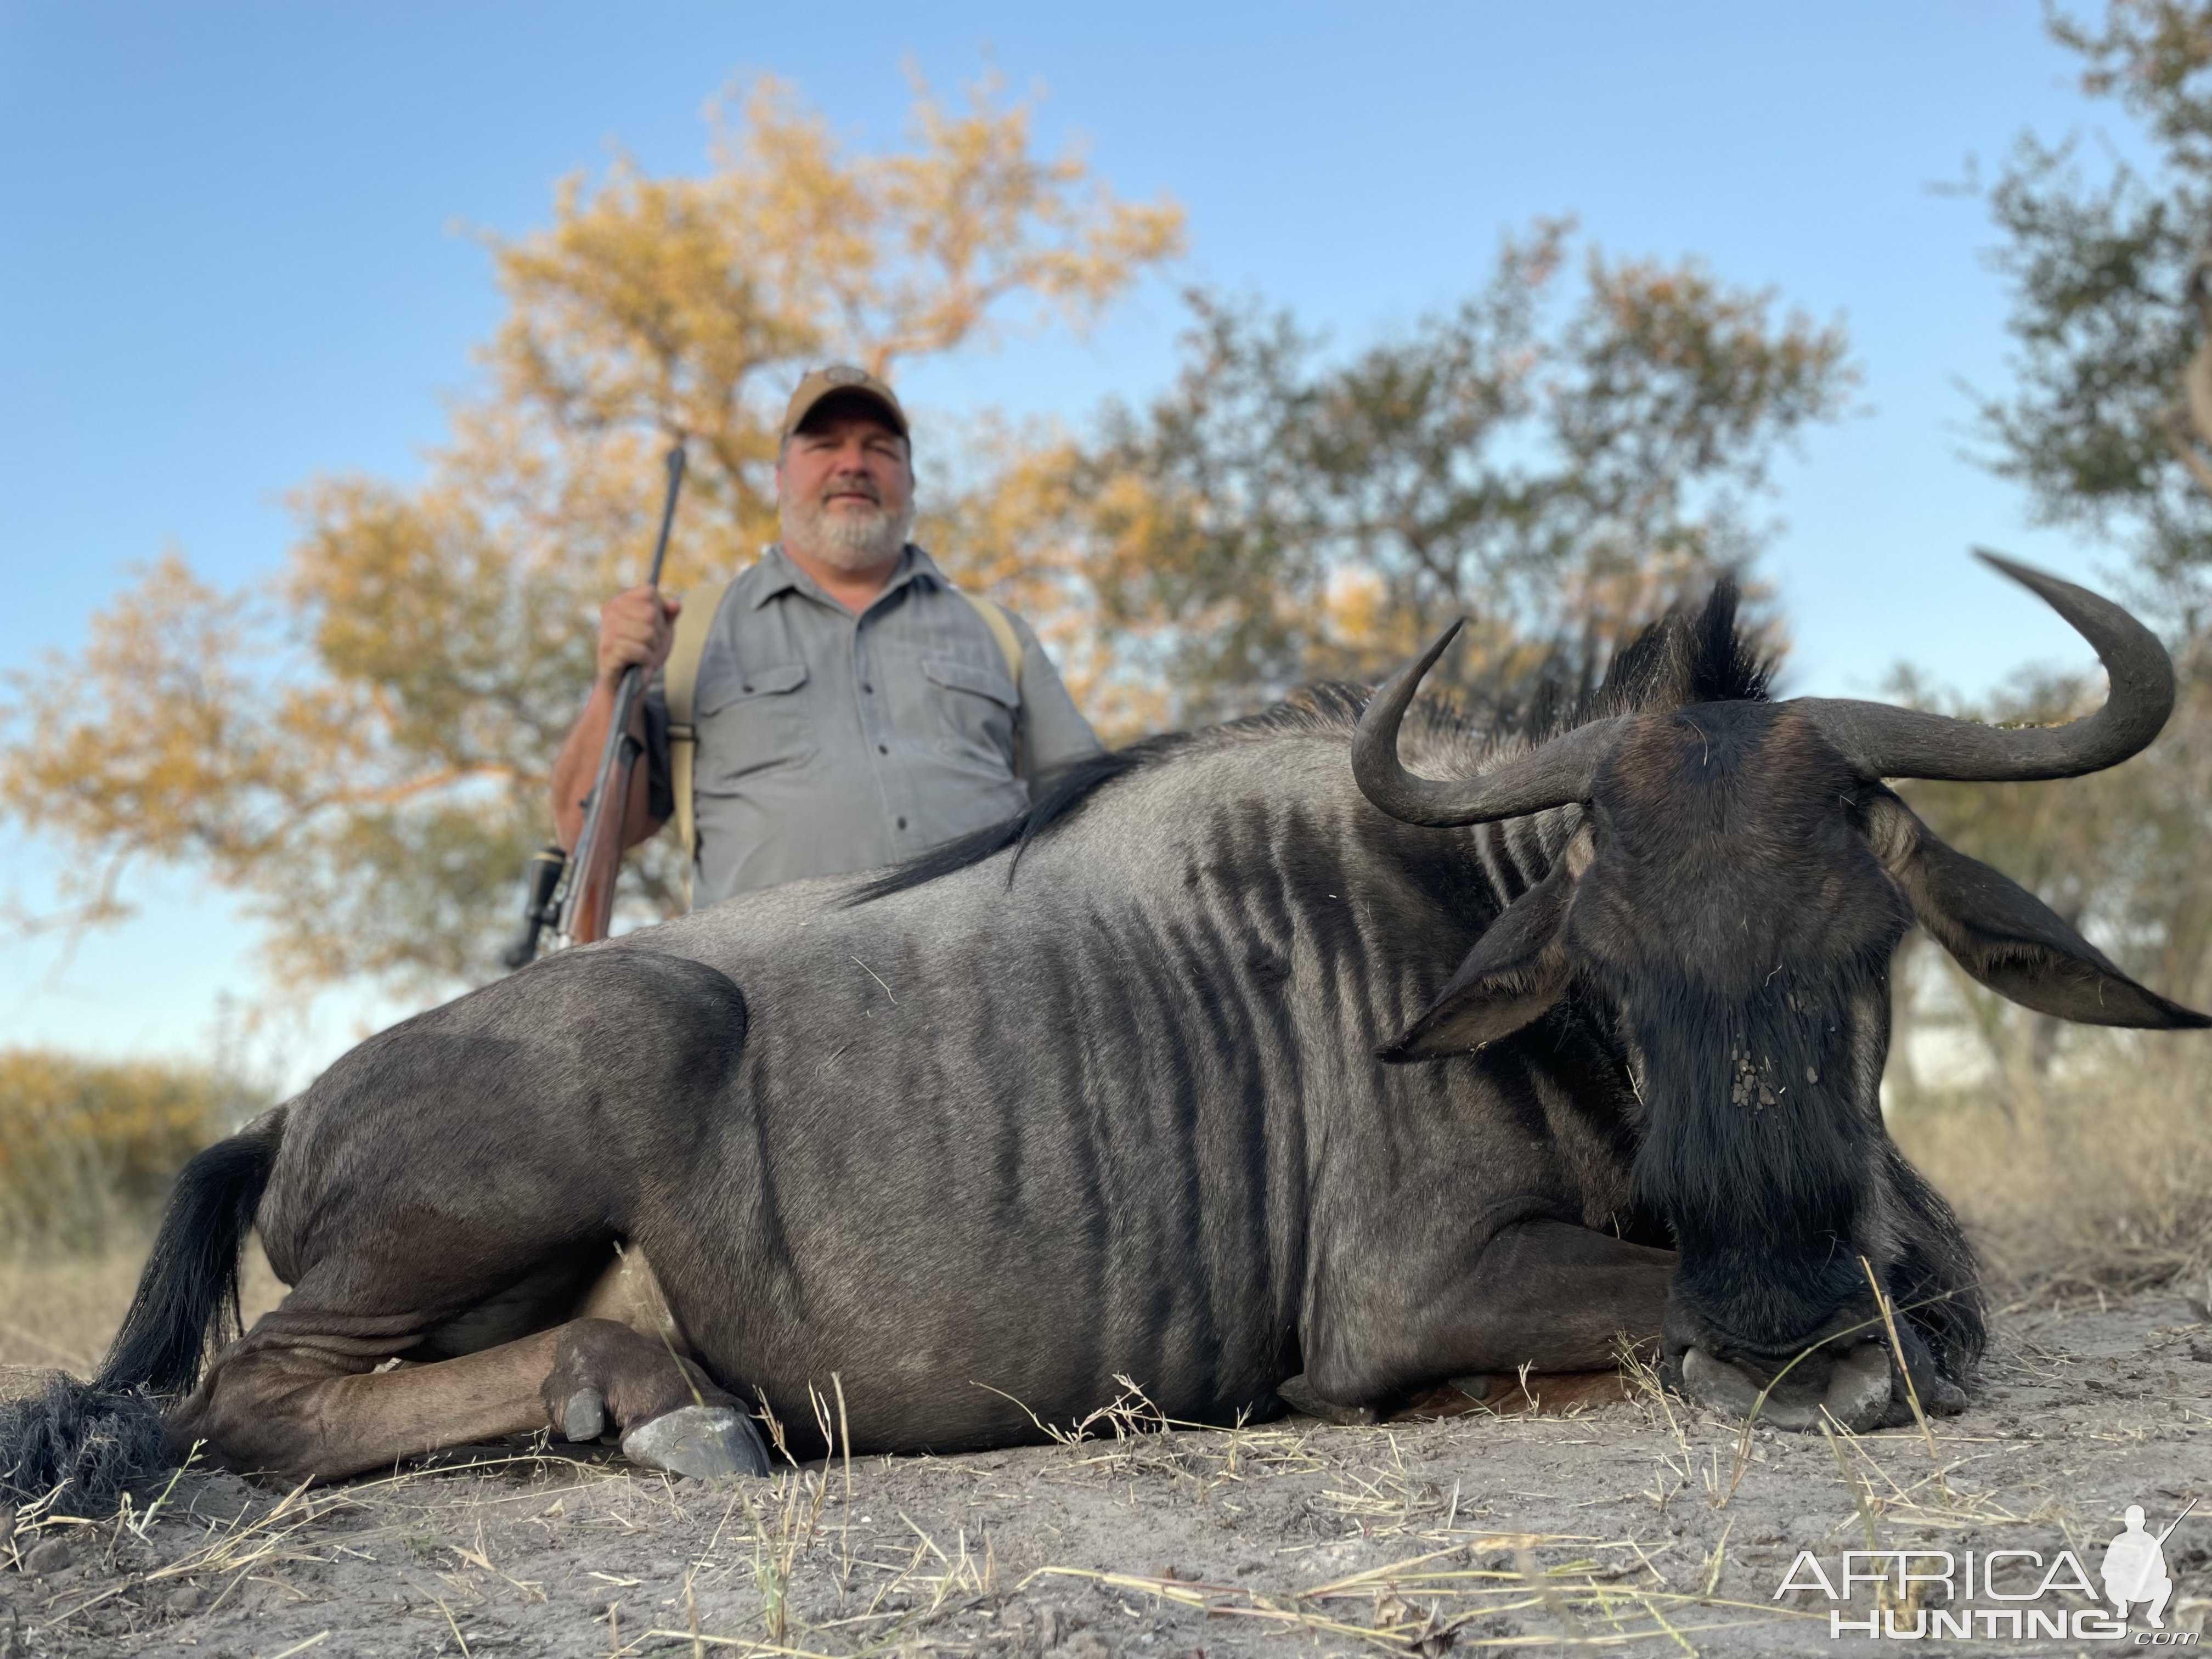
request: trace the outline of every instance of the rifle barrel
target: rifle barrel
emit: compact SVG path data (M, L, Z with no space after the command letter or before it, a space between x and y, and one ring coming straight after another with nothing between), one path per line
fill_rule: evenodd
M659 584L679 493L686 467L686 450L680 440L667 453L665 462L668 477L663 512L647 584L657 589Z
M2185 1508L2166 1528L2158 1534L2158 1541L2161 1546L2179 1525L2197 1505L2198 1499L2192 1498Z
M568 880L560 904L556 944L564 947L577 939L580 907L604 836L620 836L629 802L628 770L623 747L629 741L629 727L645 681L641 665L632 664L622 675L592 792L586 798L585 819L568 864ZM667 485L660 522L646 586L659 589L686 463L686 450L680 439L665 455ZM618 775L625 787L618 790L612 787Z

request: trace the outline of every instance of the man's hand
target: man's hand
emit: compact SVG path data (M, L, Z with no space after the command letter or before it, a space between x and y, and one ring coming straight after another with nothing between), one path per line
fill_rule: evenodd
M562 847L574 849L582 824L582 799L593 783L623 676L630 666L640 666L648 677L665 664L673 646L673 621L681 608L679 599L663 596L650 586L640 586L617 594L603 606L593 690L556 760L551 780L556 835ZM660 828L648 815L647 768L641 764L631 770L631 804L623 823L623 845L633 845ZM630 713L630 732L641 744L645 739L645 701L640 698Z
M641 665L648 677L664 665L673 645L673 621L680 610L680 599L660 594L652 586L640 586L617 594L603 606L597 658L598 679L611 690L630 665Z

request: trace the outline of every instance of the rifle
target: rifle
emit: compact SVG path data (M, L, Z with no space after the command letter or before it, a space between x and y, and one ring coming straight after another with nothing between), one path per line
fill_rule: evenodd
M568 863L568 851L556 842L549 842L532 854L526 876L526 894L522 931L501 955L501 961L509 970L521 968L538 957L541 929L559 919L557 896Z
M2179 1525L2197 1505L2198 1500L2192 1498L2184 1510L2157 1535L2157 1541L2161 1547Z
M550 843L533 855L526 885L523 931L501 957L507 967L520 968L536 957L541 930L549 923L555 927L556 949L606 938L623 853L623 835L635 764L643 750L629 728L645 684L642 666L633 663L622 675L593 786L585 802L585 817L573 853ZM687 459L680 440L666 454L667 486L664 508L647 584L658 589Z

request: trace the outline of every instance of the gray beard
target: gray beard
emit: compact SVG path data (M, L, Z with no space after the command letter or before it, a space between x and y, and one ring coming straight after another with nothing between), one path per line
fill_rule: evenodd
M895 561L906 544L915 515L911 506L896 516L878 507L866 515L844 509L832 513L824 502L804 503L786 499L779 501L784 541L846 574L859 574Z

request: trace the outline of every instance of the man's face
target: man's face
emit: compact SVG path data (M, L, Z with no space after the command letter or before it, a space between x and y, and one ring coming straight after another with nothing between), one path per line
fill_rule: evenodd
M858 572L879 567L896 559L912 525L914 483L907 441L883 421L861 410L832 413L790 437L775 471L784 543L843 571Z

